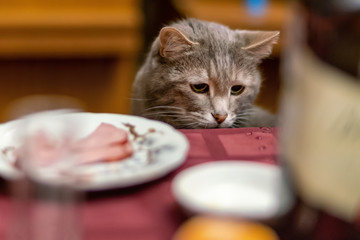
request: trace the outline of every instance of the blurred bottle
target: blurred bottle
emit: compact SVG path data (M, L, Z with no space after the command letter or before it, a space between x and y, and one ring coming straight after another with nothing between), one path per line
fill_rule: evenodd
M360 50L360 0L298 0L293 3L293 13L287 24L284 53L282 61L283 91L281 111L281 154L284 162L288 167L300 197L306 204L345 221L352 223L360 221Z
M17 157L15 164L20 171L18 177L9 183L9 187L12 200L12 214L7 240L79 240L83 239L80 220L81 206L84 197L84 193L76 188L76 162L72 152L67 151L76 128L75 124L70 121L58 121L56 116L74 111L60 108L59 110L45 111L22 117L23 122L19 122L16 126L14 136L21 144L14 153Z

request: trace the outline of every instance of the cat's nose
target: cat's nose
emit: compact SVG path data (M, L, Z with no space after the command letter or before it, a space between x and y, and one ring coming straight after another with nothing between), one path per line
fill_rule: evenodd
M227 119L228 114L220 115L222 114L212 114L212 115L218 124L220 124L225 121L226 117Z

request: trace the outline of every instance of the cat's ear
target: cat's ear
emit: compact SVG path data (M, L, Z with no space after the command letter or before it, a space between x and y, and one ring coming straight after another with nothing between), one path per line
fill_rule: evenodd
M160 54L162 57L169 58L174 58L178 56L182 53L191 49L193 45L199 44L190 40L181 32L175 28L173 27L165 27L163 28L162 28L159 35L160 45Z
M242 46L241 49L245 50L253 54L256 58L261 59L266 57L270 55L272 51L273 45L274 44L278 41L280 33L279 31L239 31L243 39L245 39L245 45Z

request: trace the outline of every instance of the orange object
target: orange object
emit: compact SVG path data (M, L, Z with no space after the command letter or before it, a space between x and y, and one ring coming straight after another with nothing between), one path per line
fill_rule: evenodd
M270 228L262 224L243 220L237 220L225 218L215 217L210 217L198 216L192 218L184 223L178 230L174 235L173 240L279 240L277 234Z

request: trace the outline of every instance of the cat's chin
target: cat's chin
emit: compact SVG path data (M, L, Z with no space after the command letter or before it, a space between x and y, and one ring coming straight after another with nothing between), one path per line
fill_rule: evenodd
M220 124L216 123L215 121L213 122L204 122L206 121L200 122L192 122L184 124L179 124L179 121L175 121L171 119L156 119L171 125L176 128L179 129L205 129L224 128L232 128L233 126L233 122L227 121Z
M219 125L218 125L215 127L213 128L231 128L232 126L233 125L225 124L226 125L221 124Z
M200 128L208 129L221 128L231 128L232 126L232 124L226 123L216 124L218 123L209 123L209 124L199 127Z
M173 127L177 128L178 129L208 129L225 128L230 128L233 126L226 124L227 125L217 124L205 124L203 125L186 126L173 125Z

